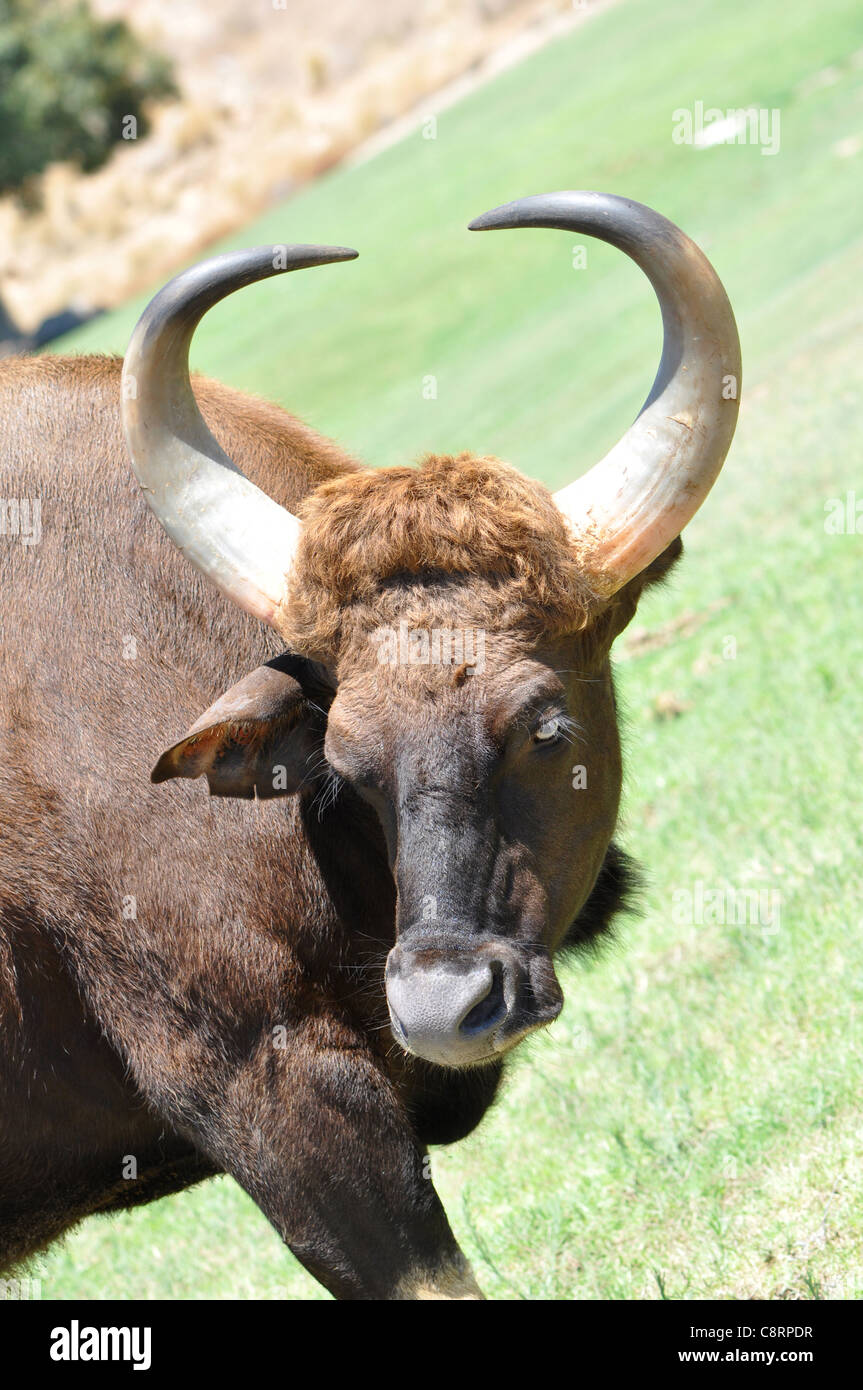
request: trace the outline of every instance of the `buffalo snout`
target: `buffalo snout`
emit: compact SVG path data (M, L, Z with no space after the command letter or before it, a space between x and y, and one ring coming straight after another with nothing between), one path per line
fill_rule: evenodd
M386 991L393 1037L409 1052L438 1065L458 1068L479 1065L494 1059L536 1028L553 1021L562 1008L563 998L547 953L541 961L533 949L525 959L518 946L495 938L472 946L445 939L431 940L426 932L414 944L409 933L390 951L386 972Z

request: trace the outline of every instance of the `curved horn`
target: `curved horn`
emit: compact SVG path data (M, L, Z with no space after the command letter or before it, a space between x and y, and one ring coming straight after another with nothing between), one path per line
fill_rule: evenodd
M689 522L715 481L733 437L739 406L741 372L739 340L732 310L716 273L700 249L671 222L642 204L618 196L584 191L571 191L523 198L490 211L470 224L472 230L530 227L556 228L595 236L626 252L650 278L661 306L664 333L663 350L656 378L638 417L617 445L586 474L554 495L567 519L590 583L598 597L609 597L655 559Z
M272 245L237 251L206 260L175 277L152 299L134 330L125 359L122 380L122 410L125 435L134 470L149 504L169 536L187 557L231 599L248 612L271 624L280 604L299 533L299 520L249 481L218 445L202 418L191 387L188 360L190 341L201 318L215 303L239 288L282 272L351 259L358 253L348 248L302 245Z

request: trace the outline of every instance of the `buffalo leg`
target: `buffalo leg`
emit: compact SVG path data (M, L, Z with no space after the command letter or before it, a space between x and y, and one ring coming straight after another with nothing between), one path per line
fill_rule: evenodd
M226 1069L209 1059L207 1092L183 1097L184 1116L172 1114L172 1122L247 1190L300 1261L337 1299L476 1299L482 1296L450 1229L407 1112L382 1063L371 1053L368 1042L339 1021L318 1017L298 1027L280 1050L267 1034L243 1067Z

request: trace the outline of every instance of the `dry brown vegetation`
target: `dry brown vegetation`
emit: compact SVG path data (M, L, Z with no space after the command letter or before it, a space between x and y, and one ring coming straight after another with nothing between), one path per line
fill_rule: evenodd
M147 42L171 57L181 97L152 111L152 132L147 139L123 141L104 168L86 177L67 164L50 167L41 180L42 208L28 213L11 196L0 200L1 294L17 324L28 331L60 307L111 307L165 275L209 243L239 226L262 207L394 129L409 111L421 120L420 104L469 73L478 78L580 19L591 8L586 0L380 0L364 7L353 0L258 0L208 0L207 4L157 0L92 0L92 8L103 18L122 16Z

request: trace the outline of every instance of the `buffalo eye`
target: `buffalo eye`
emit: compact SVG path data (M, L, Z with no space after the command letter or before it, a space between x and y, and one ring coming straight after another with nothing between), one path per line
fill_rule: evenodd
M556 715L545 718L536 728L533 735L535 742L547 744L557 742L563 733L564 721L561 716Z

